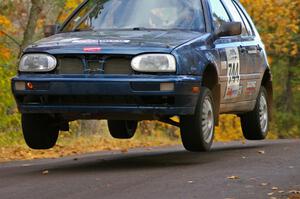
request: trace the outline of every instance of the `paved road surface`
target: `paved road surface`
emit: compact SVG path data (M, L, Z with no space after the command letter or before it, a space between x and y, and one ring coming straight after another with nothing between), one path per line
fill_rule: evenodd
M72 199L81 198L91 198L150 199L155 198L188 199L192 198L215 199L233 198L238 199L251 198L255 199L276 197L277 198L287 198L287 191L294 190L300 190L300 140L285 140L279 141L248 142L244 144L240 142L215 144L213 151L209 153L188 153L181 146L168 148L131 150L127 153L115 152L103 152L58 159L13 162L0 164L0 199L12 198L16 199L20 198L35 199L47 198L51 199L66 198ZM240 179L227 179L231 177Z

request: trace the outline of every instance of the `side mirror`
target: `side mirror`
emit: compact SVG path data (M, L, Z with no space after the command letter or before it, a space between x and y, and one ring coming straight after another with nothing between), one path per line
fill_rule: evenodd
M218 37L231 36L241 35L242 33L242 26L241 22L228 22L223 24L222 24L220 28L217 30L216 34Z
M49 37L58 33L60 27L61 26L57 24L55 25L48 25L44 26L44 35L45 37Z

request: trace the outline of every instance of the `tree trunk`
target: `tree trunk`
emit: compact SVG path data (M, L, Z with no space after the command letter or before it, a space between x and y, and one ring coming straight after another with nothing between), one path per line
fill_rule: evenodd
M288 68L287 77L285 82L283 86L284 86L283 97L283 110L288 113L291 113L293 110L293 89L292 82L294 77L293 68L297 63L297 62L296 58L291 58L289 59Z
M45 25L52 25L58 23L58 19L59 17L62 13L64 9L65 3L66 1L59 0L55 0L50 2L45 6L45 14L46 16Z
M24 32L23 39L21 46L21 50L22 50L27 47L30 43L32 43L37 25L38 20L42 11L43 1L44 0L31 0L31 4L30 12L27 24Z

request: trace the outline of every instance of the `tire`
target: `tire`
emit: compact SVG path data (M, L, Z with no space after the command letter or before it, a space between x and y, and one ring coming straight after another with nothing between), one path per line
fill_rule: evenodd
M241 124L244 136L247 140L261 140L265 139L268 133L269 125L269 110L268 95L266 90L263 86L260 90L254 110L241 116Z
M213 141L214 137L215 125L215 113L213 99L211 91L207 87L202 87L195 113L194 115L190 116L180 116L180 126L182 142L186 150L193 152L203 152L210 151Z
M137 129L138 123L137 121L133 121L117 120L108 120L108 125L109 131L112 137L119 139L129 139L133 137L134 136Z
M23 133L25 140L26 143L30 148L42 150L47 149L54 147L57 141L59 133L59 127L55 122L54 118L46 114L22 114L22 125Z

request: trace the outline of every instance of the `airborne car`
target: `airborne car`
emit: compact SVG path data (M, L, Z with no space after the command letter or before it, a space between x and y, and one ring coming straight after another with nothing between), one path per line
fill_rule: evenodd
M260 140L265 138L268 131L272 101L272 79L263 43L252 21L238 0L87 0L82 3L61 26L47 26L45 33L47 37L27 47L24 51L19 64L19 74L12 79L12 89L19 109L22 114L22 124L24 136L28 146L34 149L49 149L55 145L60 130L68 130L70 121L81 119L107 119L111 135L116 138L124 139L133 137L139 121L146 120L158 120L180 127L184 147L190 151L208 151L212 146L215 128L218 124L220 114L237 114L240 118L245 139ZM173 120L173 116L178 116L180 123Z

